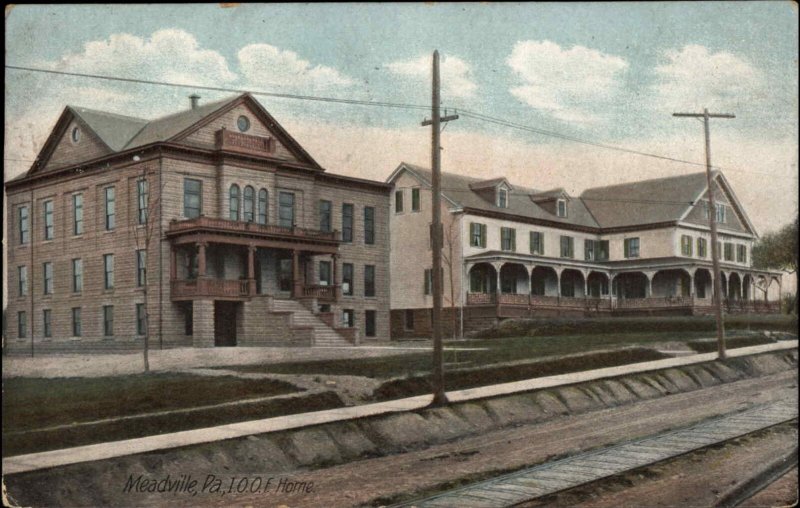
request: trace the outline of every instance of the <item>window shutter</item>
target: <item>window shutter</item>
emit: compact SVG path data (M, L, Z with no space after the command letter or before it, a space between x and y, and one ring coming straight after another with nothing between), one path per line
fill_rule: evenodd
M512 228L509 232L510 233L510 237L511 251L516 251L515 236L515 232L516 230Z
M481 234L481 247L485 248L486 247L487 237L487 228L485 224L480 224Z
M628 240L624 240L624 257L629 257L629 242Z

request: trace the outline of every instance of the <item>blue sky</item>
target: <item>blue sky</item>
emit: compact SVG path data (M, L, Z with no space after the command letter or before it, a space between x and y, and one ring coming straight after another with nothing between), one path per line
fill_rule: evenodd
M443 54L443 105L469 109L559 133L702 162L702 131L698 122L671 118L672 111L705 107L736 113L737 119L713 122L713 158L723 168L760 231L774 229L797 214L798 34L796 4L788 2L664 2L572 4L268 4L221 8L216 5L16 6L6 18L6 64L195 84L423 104L428 103L430 54L436 48ZM544 188L563 186L575 194L588 186L696 171L701 168L627 155L464 118L449 125L443 136L445 169L472 175L502 174L521 184ZM383 180L401 160L427 164L429 132L418 125L425 113L261 98L262 103L331 171ZM6 70L6 158L32 159L66 103L146 117L164 115L186 107L191 90L119 84ZM27 169L27 162L6 161L6 177ZM203 92L203 101L226 95Z

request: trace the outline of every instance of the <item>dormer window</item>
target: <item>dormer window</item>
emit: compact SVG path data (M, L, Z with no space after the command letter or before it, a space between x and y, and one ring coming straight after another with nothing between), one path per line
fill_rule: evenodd
M567 203L566 199L558 199L557 202L557 216L560 217L567 217Z
M498 189L497 196L497 206L501 208L508 208L508 191L505 189Z

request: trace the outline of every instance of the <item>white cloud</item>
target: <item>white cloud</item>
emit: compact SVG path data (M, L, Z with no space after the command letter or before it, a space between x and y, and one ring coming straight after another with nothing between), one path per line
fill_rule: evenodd
M191 33L177 29L163 29L155 32L147 39L124 33L112 34L108 39L88 42L81 52L67 54L59 60L43 63L46 67L55 69L127 77L205 85L216 85L229 83L237 79L237 75L230 70L224 57L216 51L200 48L198 41Z
M474 97L478 86L472 79L472 72L470 64L455 56L444 55L441 60L440 68L442 92L445 97L466 99ZM393 74L410 77L421 83L429 84L431 79L432 65L431 57L426 54L418 58L393 62L385 65Z
M354 84L354 80L331 67L320 65L312 65L309 61L301 59L294 51L284 50L268 44L252 44L242 48L238 53L239 65L244 76L250 85L260 88L267 86L294 87L303 88L318 88L345 87Z
M623 75L629 64L623 58L581 46L565 49L555 43L546 41L521 41L516 43L506 62L521 80L521 84L510 89L512 95L532 107L565 122L597 122L601 117L595 111L604 103L612 99L621 89Z
M679 50L670 50L665 53L666 63L655 68L658 81L653 87L659 103L668 105L674 109L688 108L694 110L704 107L713 108L721 108L734 107L741 102L748 101L764 92L761 72L749 62L731 53L722 51L714 54L701 45L688 45Z

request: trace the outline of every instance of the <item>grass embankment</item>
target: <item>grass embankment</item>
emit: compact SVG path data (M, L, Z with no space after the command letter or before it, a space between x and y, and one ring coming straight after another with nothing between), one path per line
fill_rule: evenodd
M672 356L650 349L644 348L629 348L615 351L603 351L508 365L499 365L451 370L446 373L446 390L456 390L562 374L664 359ZM426 375L389 380L374 391L374 397L378 400L387 400L431 393L430 376Z
M14 378L4 380L3 413L3 456L13 455L151 435L261 418L339 407L343 405L338 396L331 392L292 396L217 407L202 407L216 404L299 393L293 385L281 381L241 379L233 377L207 377L184 374L143 374L132 376L46 379ZM166 414L146 414L173 410L188 410L180 413Z
M445 342L444 360L451 368L489 366L495 364L529 359L538 360L549 357L635 346L649 346L666 342L684 342L714 336L706 332L686 332L677 337L671 332L581 334L557 336L514 337L498 339L480 339ZM247 372L293 374L342 375L362 376L377 379L386 379L401 376L411 376L431 371L432 363L431 352L386 357L264 364L221 368ZM767 337L761 343L771 342Z
M475 333L476 337L486 339L525 336L549 336L587 334L627 334L631 332L681 333L681 337L675 337L674 340L683 340L686 332L703 332L714 333L717 327L714 316L676 316L674 317L644 317L628 318L620 317L598 318L564 319L517 319L507 320L494 327ZM770 330L797 333L798 327L797 316L791 315L728 315L724 319L726 330Z

